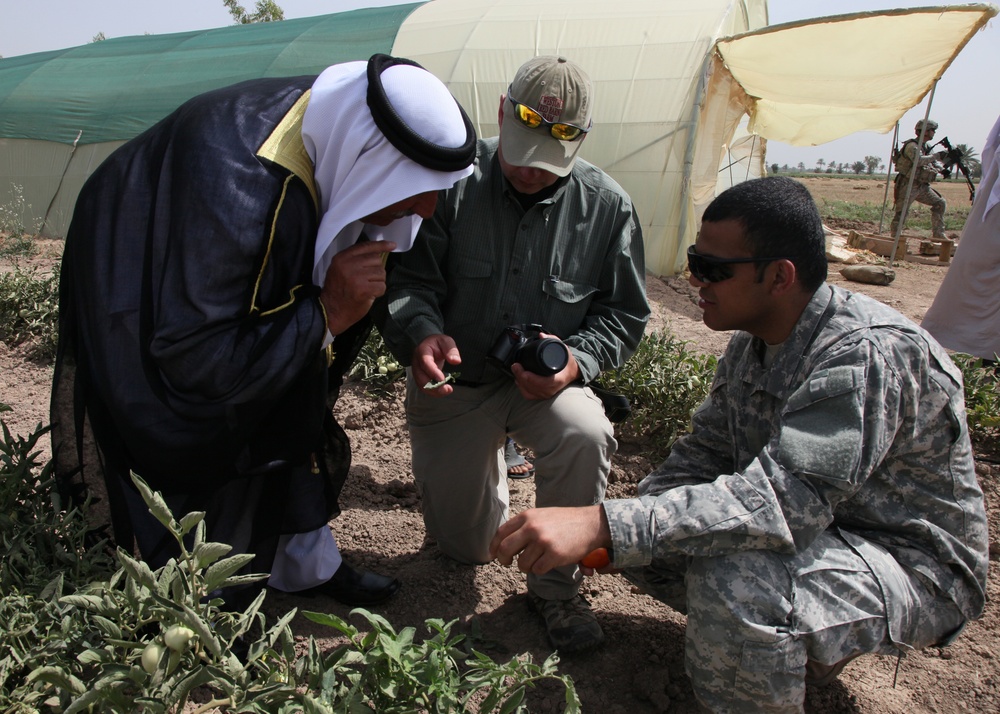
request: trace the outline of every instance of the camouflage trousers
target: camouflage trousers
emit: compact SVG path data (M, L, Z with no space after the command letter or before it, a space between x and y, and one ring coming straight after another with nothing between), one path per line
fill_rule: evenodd
M769 551L753 551L718 557L679 557L675 560L656 559L647 567L624 570L623 575L642 589L687 616L685 666L700 704L710 712L803 712L807 661L829 665L863 653L895 654L944 642L961 628L965 620L956 606L936 590L929 580L897 564L885 550L866 543L865 555L887 558L895 564L890 583L878 581L867 563L835 530L824 533L808 550L790 557ZM885 573L886 561L878 565Z
M915 182L910 192L910 202L915 201L929 206L931 211L932 237L941 239L945 239L944 215L947 204L943 196L928 184ZM894 215L890 225L890 235L895 235L904 207L904 198L907 186L907 180L898 180L903 174L898 174L894 184Z

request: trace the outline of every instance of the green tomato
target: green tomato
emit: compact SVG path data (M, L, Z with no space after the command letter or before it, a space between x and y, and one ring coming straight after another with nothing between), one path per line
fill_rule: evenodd
M194 632L188 627L181 625L174 625L167 630L164 636L164 642L170 649L179 652L185 651L190 641L194 636Z
M157 669L161 658L166 649L163 646L155 642L150 642L144 649L141 656L141 661L143 669L149 674L153 674Z

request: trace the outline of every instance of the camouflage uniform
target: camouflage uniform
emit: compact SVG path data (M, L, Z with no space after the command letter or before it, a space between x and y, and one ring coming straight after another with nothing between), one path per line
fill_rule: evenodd
M830 665L864 652L893 653L943 642L983 611L988 560L985 507L976 478L966 423L961 375L941 347L924 331L878 301L825 284L818 289L768 369L762 365L763 342L742 331L734 335L720 364L709 397L693 416L693 432L676 443L667 461L642 481L637 499L604 502L613 540L613 565L650 593L687 615L686 667L700 702L713 711L802 711L807 661Z
M934 238L945 239L944 216L947 204L942 195L929 185L942 168L938 161L938 155L929 153L929 147L925 144L923 150L918 153L918 143L916 139L910 139L903 143L896 164L897 174L894 180L894 214L890 227L890 234L895 235L904 207L904 199L913 167L917 165L917 172L910 190L910 202L915 201L929 206L931 211L932 234Z

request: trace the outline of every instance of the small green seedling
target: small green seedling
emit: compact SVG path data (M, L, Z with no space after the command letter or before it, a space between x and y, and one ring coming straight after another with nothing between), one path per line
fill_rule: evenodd
M426 390L433 390L451 382L455 382L458 374L457 372L455 373L450 373L446 374L444 379L440 381L430 381L425 384L423 388Z

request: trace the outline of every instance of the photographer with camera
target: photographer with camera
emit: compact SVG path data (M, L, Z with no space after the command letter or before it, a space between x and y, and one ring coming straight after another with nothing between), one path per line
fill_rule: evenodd
M931 153L933 140L938 126L937 122L930 120L925 121L921 119L915 125L915 138L908 139L902 145L894 158L897 174L894 180L894 215L890 225L890 234L895 236L903 214L912 202L916 201L929 206L931 211L932 238L938 240L946 240L944 229L944 215L946 208L946 201L940 193L931 187L930 183L943 173L943 163L948 157L948 150ZM911 186L911 175L915 172Z
M560 57L537 57L522 65L499 104L500 136L478 142L474 174L441 194L433 219L424 222L413 250L389 258L386 295L374 305L374 317L388 347L408 368L406 407L414 475L421 491L424 521L429 535L447 556L470 565L490 562L489 541L508 516L509 496L502 448L508 435L534 453L537 506L589 506L602 501L617 442L600 400L588 385L603 371L620 367L638 345L650 312L645 292L642 234L629 196L607 174L576 156L591 127L592 83L580 67ZM578 589L582 578L576 565L528 576L528 599L544 620L551 644L562 653L590 649L604 640L600 626Z

